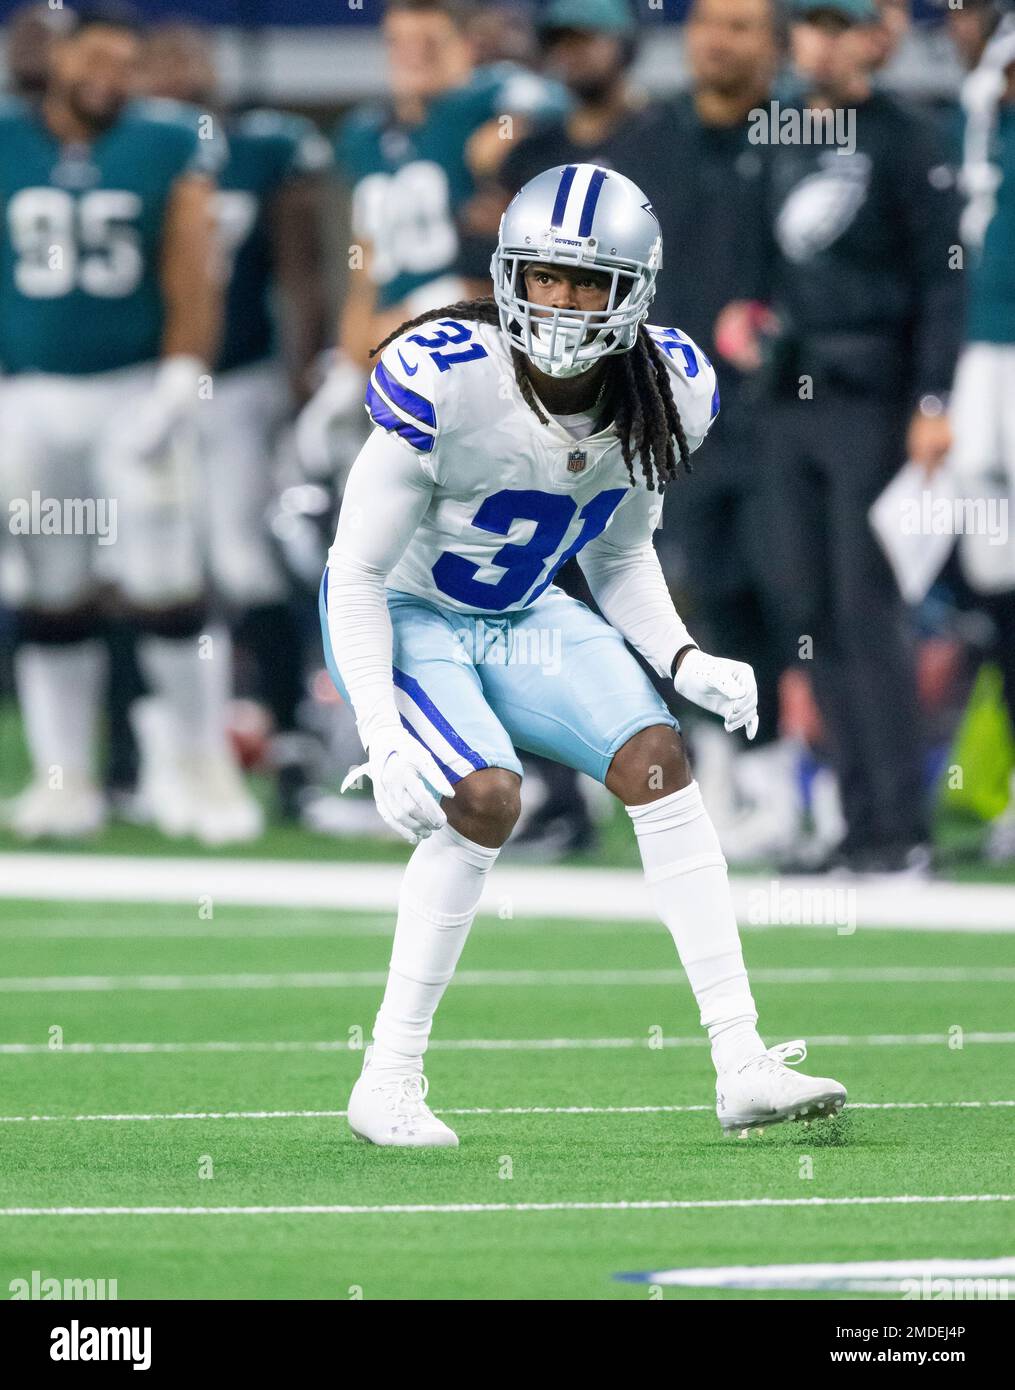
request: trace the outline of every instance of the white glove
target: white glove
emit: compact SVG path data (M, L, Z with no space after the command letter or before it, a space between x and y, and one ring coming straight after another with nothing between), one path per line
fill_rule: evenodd
M341 786L342 793L365 772L370 777L377 809L384 821L404 839L415 845L446 824L447 817L440 804L439 795L454 797L454 790L427 749L404 728L385 727L375 733L370 742L367 763L350 770Z
M186 422L195 418L200 400L199 390L202 376L207 372L207 365L198 357L176 354L163 359L157 369L151 390L113 421L116 441L138 456L151 457L165 450L175 432Z
M295 440L297 455L306 473L313 477L327 477L334 473L343 450L355 452L357 429L361 435L366 423L364 405L367 375L339 351L333 355L333 363L321 385L299 414L295 424Z
M723 717L726 731L730 733L744 726L749 741L754 739L758 728L756 681L752 667L746 663L707 655L696 648L684 654L673 681L677 692L693 703Z

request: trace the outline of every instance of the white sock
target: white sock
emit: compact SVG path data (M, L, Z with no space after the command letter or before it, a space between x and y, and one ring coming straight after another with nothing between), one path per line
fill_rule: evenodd
M373 1028L374 1048L371 1066L376 1069L421 1070L434 1014L460 957L483 891L485 879L500 850L474 844L447 825L416 846L403 877L388 982Z
M745 968L724 857L696 781L685 788L649 804L627 808L633 822L646 875L657 912L669 930L699 1006L702 1026L707 1028L717 1071L739 1064L765 1050L756 1028L757 1014Z
M105 649L101 642L94 640L70 644L23 644L16 650L15 669L20 708L35 777L48 782L58 773L64 780L92 780L92 761L100 696L105 672Z
M154 691L161 696L171 714L179 748L192 756L220 756L228 750L225 728L227 702L231 688L232 664L231 645L225 630L211 632L206 656L202 656L202 637L167 638L146 634L138 642L139 662Z

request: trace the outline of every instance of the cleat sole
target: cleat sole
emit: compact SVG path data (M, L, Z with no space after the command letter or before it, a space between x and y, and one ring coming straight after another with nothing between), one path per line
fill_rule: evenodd
M843 1095L816 1099L793 1112L782 1115L774 1115L761 1121L755 1118L748 1120L737 1118L720 1122L724 1134L736 1134L738 1138L745 1139L753 1132L760 1137L767 1129L783 1123L792 1122L803 1122L808 1129L814 1121L833 1118L843 1111L846 1099Z

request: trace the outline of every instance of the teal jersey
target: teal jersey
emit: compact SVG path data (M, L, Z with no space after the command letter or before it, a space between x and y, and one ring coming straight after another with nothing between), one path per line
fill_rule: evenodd
M1001 171L1001 181L995 195L995 211L987 229L982 251L969 257L971 283L968 313L967 337L970 341L1008 344L1015 343L1015 106L1001 105L990 159Z
M237 117L226 124L228 154L218 180L217 206L220 238L229 274L224 341L217 366L226 369L262 360L272 352L274 344L274 252L270 226L271 200L289 180L318 173L331 164L331 148L309 120L270 110L254 110Z
M381 309L392 307L429 282L454 270L460 245L455 215L475 190L465 153L468 140L486 122L508 116L524 116L540 121L558 117L568 110L569 100L564 88L514 63L502 62L477 69L468 81L432 100L420 125L399 124L389 104L374 104L353 110L340 125L334 141L338 169L351 188L353 235L369 242L373 249L372 272Z
M69 375L103 372L154 359L159 355L164 315L159 273L166 206L175 179L191 172L213 172L214 155L209 142L201 142L192 116L173 103L129 106L114 125L89 145L61 146L32 107L13 100L0 107L0 366L8 374L32 371Z

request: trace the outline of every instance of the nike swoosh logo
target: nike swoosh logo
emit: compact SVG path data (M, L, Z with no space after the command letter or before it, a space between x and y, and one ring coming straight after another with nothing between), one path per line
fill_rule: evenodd
M411 376L416 374L419 369L419 365L411 366L406 362L400 350L399 349L397 354L407 375Z

